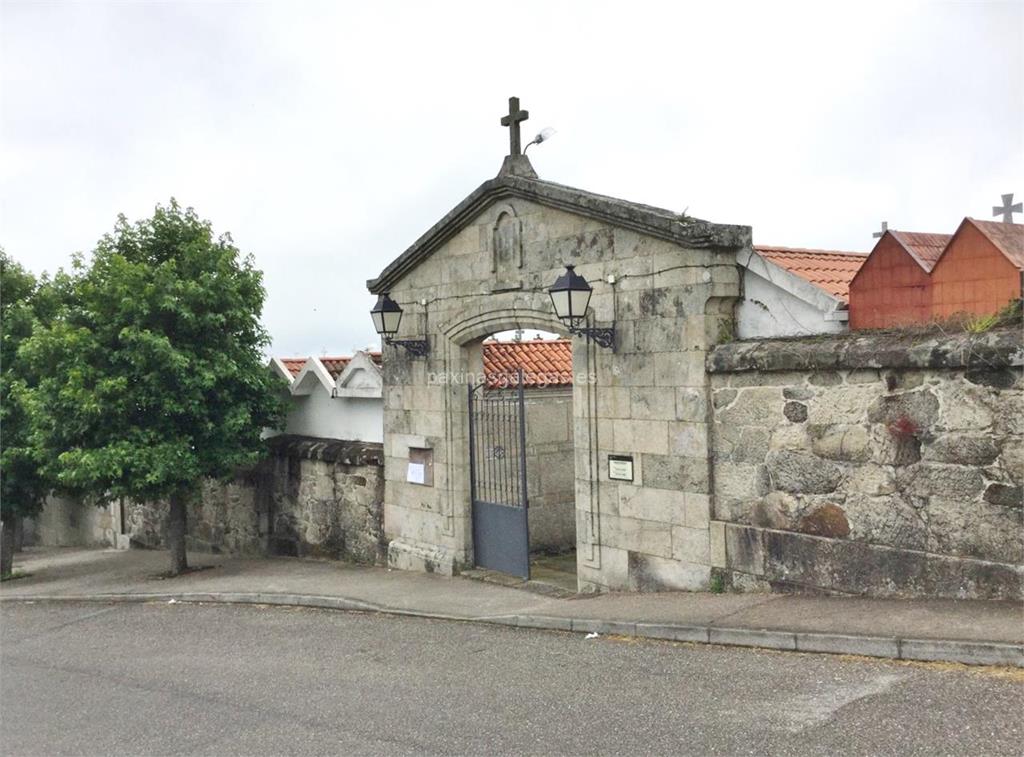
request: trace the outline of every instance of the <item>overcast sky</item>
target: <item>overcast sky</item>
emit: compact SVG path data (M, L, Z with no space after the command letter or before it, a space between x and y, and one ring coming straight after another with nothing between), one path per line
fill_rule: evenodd
M277 355L344 353L375 342L365 283L480 183L496 174L509 143L498 121L514 94L530 112L523 141L548 125L559 133L529 153L540 177L721 222L751 225L757 243L867 251L881 219L894 228L951 233L965 214L987 218L1003 192L1024 196L1024 2L851 3L515 2L22 3L2 1L0 245L36 272L66 266L73 251L89 251L121 212L136 220L173 195L254 255L269 294L263 317Z

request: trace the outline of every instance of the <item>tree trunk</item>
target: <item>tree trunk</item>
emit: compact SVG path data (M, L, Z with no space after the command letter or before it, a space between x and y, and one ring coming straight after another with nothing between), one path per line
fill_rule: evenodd
M185 537L187 529L187 520L186 497L181 492L171 494L168 518L167 539L170 556L170 575L178 575L182 573L188 568L185 544Z
M6 518L0 524L0 575L6 576L12 573L13 569L13 561L15 538L15 522L14 518Z

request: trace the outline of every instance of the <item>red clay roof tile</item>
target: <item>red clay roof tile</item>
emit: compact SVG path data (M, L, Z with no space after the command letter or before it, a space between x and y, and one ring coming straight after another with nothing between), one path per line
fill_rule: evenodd
M281 363L285 366L292 376L293 378L297 376L306 362L308 358L280 358Z
M333 379L337 379L351 360L352 356L336 356L332 357L324 356L318 359ZM290 372L293 378L297 376L305 365L311 358L280 358L280 360ZM382 353L377 351L366 352L375 364L382 365Z
M342 356L330 357L324 356L319 358L321 363L333 379L337 379L351 360L351 356Z
M318 358L333 379L337 379L351 360L353 356L338 356L332 357L324 356ZM373 351L366 353L377 366L382 365L382 353Z
M571 386L573 382L572 361L572 345L570 340L561 339L557 340L536 340L517 342L483 342L483 366L488 388L495 388L515 383L515 376L519 368L524 371L524 387Z
M848 301L850 282L867 258L867 253L856 252L755 245L754 250L766 260L823 289L832 295L844 301Z

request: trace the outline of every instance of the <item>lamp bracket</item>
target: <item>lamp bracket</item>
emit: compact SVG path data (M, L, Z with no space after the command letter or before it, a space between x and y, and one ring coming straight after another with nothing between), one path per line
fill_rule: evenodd
M415 357L426 357L429 353L429 340L425 339L415 340L417 339L397 340L386 337L385 342L386 344L404 348L411 355Z
M614 326L602 328L588 327L570 327L570 333L578 336L582 336L586 338L588 342L592 341L601 347L609 349L614 349L615 337L615 331Z

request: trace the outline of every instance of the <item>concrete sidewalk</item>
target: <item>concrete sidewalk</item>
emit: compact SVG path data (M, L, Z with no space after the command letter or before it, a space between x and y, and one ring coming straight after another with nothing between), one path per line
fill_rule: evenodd
M755 594L670 593L581 595L559 598L473 580L349 565L337 562L274 558L247 559L210 554L190 554L191 565L212 567L171 580L156 577L167 565L166 552L133 550L30 549L16 556L15 569L32 574L0 586L0 600L180 601L279 604L377 612L550 629L813 652L857 654L898 659L929 660L1024 667L1024 605L1012 602L940 600L909 600Z

